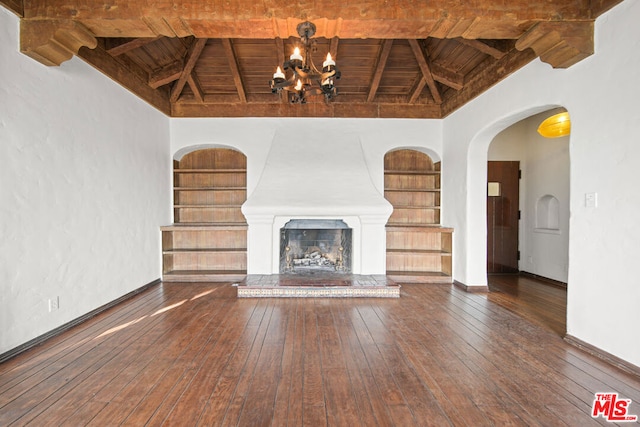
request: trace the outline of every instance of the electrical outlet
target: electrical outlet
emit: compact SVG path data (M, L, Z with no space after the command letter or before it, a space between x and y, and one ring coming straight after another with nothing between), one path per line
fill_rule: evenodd
M597 193L586 193L585 196L585 206L589 208L596 208L597 206Z
M49 312L55 311L59 309L59 296L54 297L56 298L49 299Z

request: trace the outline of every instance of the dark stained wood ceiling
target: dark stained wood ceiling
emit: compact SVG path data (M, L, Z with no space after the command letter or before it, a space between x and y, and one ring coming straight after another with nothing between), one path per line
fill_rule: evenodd
M344 2L329 0L296 3L280 0L228 0L223 2L197 1L190 2L114 0L99 2L60 0L0 0L2 4L21 16L21 51L46 65L57 65L77 55L163 112L174 117L377 117L443 118L536 57L556 68L566 68L592 54L594 19L622 0L570 0L549 2L544 0L476 0L472 2L437 0L426 2L403 0ZM335 82L339 95L329 103L322 97L310 98L305 105L289 104L285 97L272 93L268 83L276 69L300 42L295 26L306 19L317 25L315 63L321 64L327 52L331 52L343 76Z

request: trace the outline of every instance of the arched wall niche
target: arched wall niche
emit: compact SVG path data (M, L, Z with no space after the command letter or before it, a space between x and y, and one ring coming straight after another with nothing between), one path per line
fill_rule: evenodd
M559 201L554 195L546 194L538 199L536 205L536 231L548 230L551 231L560 231L560 216Z
M385 156L390 153L401 150L410 150L419 152L425 154L430 157L434 164L441 161L441 156L435 151L425 147L413 146L401 146L399 147L395 147L385 153Z
M179 161L186 155L196 151L208 149L220 148L234 150L239 152L245 155L246 158L246 153L236 147L230 145L224 144L201 144L184 147L176 151L172 160Z

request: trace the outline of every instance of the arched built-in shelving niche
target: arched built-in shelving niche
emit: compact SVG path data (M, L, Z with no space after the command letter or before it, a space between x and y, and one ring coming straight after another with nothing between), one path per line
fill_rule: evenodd
M440 175L441 171L440 162L434 162L430 156L417 150L409 149L400 149L386 153L384 160L384 197L393 205L394 210L387 224L387 275L399 282L447 283L452 282L452 228L440 227Z
M240 280L246 275L247 257L247 223L240 209L246 198L246 156L241 152L227 148L203 148L181 154L174 162L174 222L172 226L162 227L163 245L163 281L217 281Z

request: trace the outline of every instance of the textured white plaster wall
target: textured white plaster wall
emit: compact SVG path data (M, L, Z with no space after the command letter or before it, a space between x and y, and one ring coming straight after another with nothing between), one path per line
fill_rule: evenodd
M447 207L443 220L456 228L454 278L470 285L486 284L486 253L485 194L487 147L498 132L523 118L556 106L567 107L572 119L572 134L570 140L571 182L567 333L634 364L640 366L640 341L633 339L632 331L640 322L640 288L634 267L640 254L640 228L637 221L640 204L637 165L640 160L640 145L637 141L640 134L640 86L637 82L640 71L640 2L625 1L595 21L595 54L566 70L554 70L548 65L536 60L444 120L443 160L448 172L443 175L444 185L455 190L443 192L443 202ZM598 192L598 208L585 208L584 197L589 192Z
M498 134L491 143L488 153L488 160L519 160L522 173L520 185L520 209L522 213L519 230L519 249L522 254L518 269L566 283L568 278L569 224L569 174L570 170L569 153L569 137L553 138L544 138L537 133L537 126L551 113L543 113L525 119L511 126ZM557 233L536 231L536 204L539 198L548 194L558 198L560 210L559 228Z
M161 250L159 226L170 222L171 156L169 149L169 119L75 57L59 67L46 67L19 53L18 19L0 6L0 113L0 287L0 354L80 316L154 280L161 276ZM60 298L60 310L48 312L48 299Z

